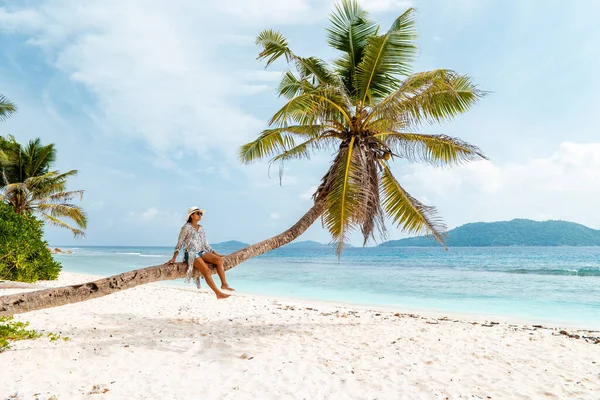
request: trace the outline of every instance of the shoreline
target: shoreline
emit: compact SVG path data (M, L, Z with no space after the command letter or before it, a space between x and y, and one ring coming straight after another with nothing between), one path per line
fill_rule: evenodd
M460 397L503 398L594 398L600 391L600 346L575 335L592 336L586 331L560 333L560 328L514 325L499 321L477 322L452 316L436 317L379 308L239 294L219 301L206 289L151 283L92 300L16 315L15 320L31 322L30 328L45 334L51 332L71 340L50 342L47 337L10 343L11 349L0 354L0 365L11 365L0 376L0 398L28 399L34 396L41 400L81 397L115 399L160 398L179 399L198 398L240 399L347 398L456 398ZM85 282L98 276L62 272L58 281L45 281L43 286L54 287ZM0 295L25 291L6 288Z
M600 322L588 325L566 321L550 320L542 318L507 315L502 315L487 313L466 312L453 310L444 310L429 308L422 308L406 306L399 306L380 304L374 304L356 303L333 300L325 300L271 295L262 293L247 292L236 292L235 295L240 296L244 296L257 297L267 299L277 299L294 302L308 302L314 304L321 304L329 306L338 306L359 308L365 310L376 310L390 312L399 312L407 314L417 314L421 316L433 318L441 318L446 317L455 319L468 320L470 319L478 322L493 321L495 322L500 321L507 324L535 326L542 325L546 328L557 329L561 328L579 330L591 332L600 332ZM191 284L187 285L176 283L176 280L155 282L151 283L168 287L187 289L194 291L199 291ZM92 280L100 279L108 277L110 275L100 275L74 272L62 271L65 273L80 276L85 276ZM202 277L203 289L200 290L207 293L209 292Z

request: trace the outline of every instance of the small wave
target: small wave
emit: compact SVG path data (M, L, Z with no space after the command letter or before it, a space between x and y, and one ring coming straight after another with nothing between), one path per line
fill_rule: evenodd
M509 273L518 274L546 275L567 276L600 276L600 269L587 269L583 268L581 269L518 269L506 271Z
M140 257L145 257L158 258L167 257L164 255L154 255L144 254L140 254Z
M124 255L141 255L141 253L137 252L115 252L115 254Z

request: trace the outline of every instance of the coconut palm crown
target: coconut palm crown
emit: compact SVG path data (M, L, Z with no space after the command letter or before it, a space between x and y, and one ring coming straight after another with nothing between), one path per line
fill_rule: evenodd
M4 150L4 160L0 160L0 200L12 206L15 212L19 214L26 214L35 213L48 223L71 230L75 236L85 236L84 230L87 224L87 218L82 208L70 202L77 197L82 198L83 194L82 190L68 191L66 187L68 178L75 176L79 171L73 170L64 173L49 170L56 158L56 151L53 144L42 145L39 138L29 141L27 145L23 147L10 135L6 138L0 137L0 150ZM64 221L65 218L73 220L75 227Z
M283 76L277 93L288 101L269 119L269 127L255 140L242 146L239 151L239 159L245 164L267 158L274 162L283 162L293 159L309 158L314 150L333 149L337 152L331 166L313 196L315 203L323 203L322 221L336 243L339 256L351 232L360 227L365 243L377 234L385 238L386 230L384 222L388 218L401 229L414 234L429 234L442 244L446 228L434 207L424 205L408 193L393 176L389 162L395 158L424 162L438 166L453 165L486 158L478 148L457 138L441 135L416 133L421 126L445 122L470 109L485 94L466 76L445 68L412 74L411 65L417 50L414 9L409 9L397 18L385 33L354 0L343 0L330 15L330 25L327 29L328 44L341 54L330 64L316 57L302 57L294 54L282 33L266 29L257 36L256 43L263 48L257 59L266 60L266 67L283 57L290 67Z

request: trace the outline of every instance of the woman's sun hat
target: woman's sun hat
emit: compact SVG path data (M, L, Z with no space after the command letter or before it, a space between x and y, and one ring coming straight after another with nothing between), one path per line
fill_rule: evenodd
M195 206L189 207L186 219L186 223L187 222L192 214L199 211L200 212L203 214L205 213L205 210L203 209L201 209Z

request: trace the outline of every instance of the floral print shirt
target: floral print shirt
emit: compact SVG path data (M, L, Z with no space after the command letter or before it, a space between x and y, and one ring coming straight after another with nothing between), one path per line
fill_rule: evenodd
M175 250L177 253L182 246L189 257L187 257L188 268L186 276L186 282L189 283L193 273L193 265L195 260L200 252L211 252L213 251L212 247L208 244L205 233L202 226L198 224L198 230L194 229L191 223L186 223L181 230ZM200 289L200 279L199 276L193 278L198 289Z
M183 245L184 251L191 253L197 253L201 251L211 252L213 250L207 241L205 232L202 226L198 224L198 230L194 229L191 223L186 223L181 229L177 244L174 251L178 251Z

